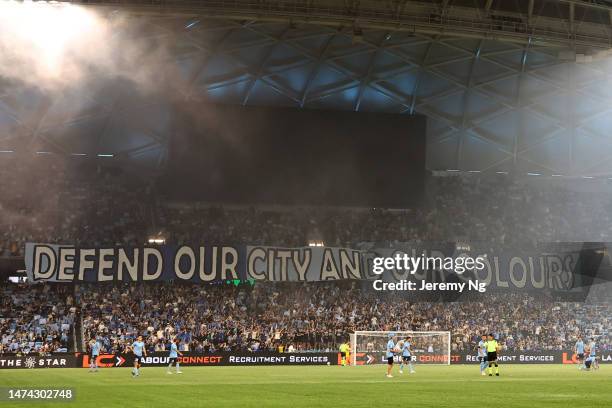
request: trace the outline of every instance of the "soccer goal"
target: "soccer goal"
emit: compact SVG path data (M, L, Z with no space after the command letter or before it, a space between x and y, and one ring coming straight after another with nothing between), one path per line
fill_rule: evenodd
M450 365L451 355L451 333L448 331L428 331L424 332L412 331L358 331L350 335L351 345L351 365L387 364L386 348L390 332L394 335L394 342L398 348L405 340L409 335L411 339L412 360L420 364L425 364ZM396 362L400 362L401 352L396 354L394 358Z

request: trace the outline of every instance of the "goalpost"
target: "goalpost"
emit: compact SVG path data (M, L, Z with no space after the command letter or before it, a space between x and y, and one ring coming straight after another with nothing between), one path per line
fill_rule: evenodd
M420 364L437 365L450 365L451 355L451 331L357 331L350 335L351 347L350 365L387 364L386 348L390 333L394 334L394 341L396 346L408 336L412 338L411 342L412 360ZM396 362L400 362L401 352L394 356Z

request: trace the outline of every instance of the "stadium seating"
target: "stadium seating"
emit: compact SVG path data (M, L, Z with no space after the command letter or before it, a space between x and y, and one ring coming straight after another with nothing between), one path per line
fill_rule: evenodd
M11 160L0 161L0 189L4 192L0 197L0 256L20 256L27 241L85 244L91 245L142 244L153 233L162 231L167 243L222 242L298 246L303 246L313 236L329 245L349 246L361 241L451 241L455 240L485 242L492 246L531 247L540 243L557 242L612 241L612 192L595 192L578 188L592 181L570 180L565 184L531 184L505 175L486 179L476 176L433 177L429 179L424 205L403 211L346 209L215 207L184 203L169 203L156 193L155 186L139 183L137 179L118 171L101 170L96 168L76 171L58 159L60 164L40 162L26 168ZM26 185L16 181L25 179L32 181Z
M186 349L202 352L222 350L275 350L281 345L305 351L335 350L337 345L355 330L380 330L451 331L453 351L469 351L483 331L493 331L503 336L505 349L513 351L537 351L571 349L578 336L597 336L600 350L612 350L610 331L612 311L610 303L599 301L588 303L558 302L546 297L523 294L488 294L487 299L466 300L450 304L390 296L384 298L361 289L357 285L330 283L244 285L237 287L226 285L196 285L167 283L144 285L81 285L77 287L45 284L28 288L18 285L10 285L4 289L0 321L0 334L5 352L39 351L46 344L44 351L55 351L65 348L72 349L72 333L82 333L76 340L78 350L94 336L101 339L106 352L122 352L137 334L144 334L150 351L163 350L169 339L178 336ZM72 331L72 322L82 326ZM483 318L474 319L476 310Z
M419 208L399 211L364 209L360 210L221 207L165 202L152 185L143 185L122 172L88 168L76 171L60 160L49 163L35 161L28 169L10 160L1 161L0 198L0 256L21 256L27 241L98 245L143 244L151 233L162 231L167 243L220 242L301 246L314 236L329 245L351 245L363 241L389 242L414 240L429 241L468 240L519 248L557 241L612 241L610 211L612 193L581 191L551 184L545 189L503 176L483 180L477 176L434 177L429 180L427 201ZM482 329L503 331L506 347L523 350L570 347L578 333L601 335L600 348L610 347L610 304L606 303L576 305L528 295L493 295L486 300L464 301L451 308L425 299L420 302L399 299L383 302L356 287L310 283L280 291L278 285L248 287L152 285L108 288L41 286L31 293L11 284L3 289L0 325L4 352L70 349L83 347L83 342L95 335L103 336L107 351L118 351L137 333L148 333L148 345L153 349L161 347L162 339L179 334L191 350L240 349L270 349L291 343L298 350L336 349L336 343L354 330L452 330L454 350L468 350ZM39 307L33 307L32 296L45 298ZM489 324L474 320L475 313ZM31 180L27 186L17 180Z

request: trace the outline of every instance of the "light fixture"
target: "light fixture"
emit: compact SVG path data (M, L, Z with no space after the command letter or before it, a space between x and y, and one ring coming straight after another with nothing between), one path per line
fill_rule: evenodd
M156 237L151 237L148 239L148 243L152 245L161 245L165 244L165 238L161 236L154 236Z

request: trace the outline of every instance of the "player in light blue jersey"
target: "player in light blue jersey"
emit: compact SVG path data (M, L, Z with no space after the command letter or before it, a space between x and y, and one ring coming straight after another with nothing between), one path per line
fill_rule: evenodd
M578 365L579 363L578 369L581 370L585 368L585 345L583 341L581 336L579 336L579 337L576 343L575 342L574 353L576 354L578 361Z
M487 337L484 333L481 337L481 339L478 344L477 349L478 353L478 357L480 364L480 371L482 376L486 376L487 360L487 348L486 344L487 340Z
M141 366L142 358L147 356L145 345L142 336L138 336L136 341L131 345L131 349L134 354L134 367L132 371L132 376L135 377L139 376L139 370Z
M588 370L592 369L596 371L599 367L598 361L596 355L596 345L594 337L589 344L588 346L587 353L588 351L588 356L585 361L585 369Z
M178 358L179 354L180 356L184 355L178 350L178 347L180 340L178 337L171 341L169 355L169 364L167 370L167 374L172 374L171 369L173 362L175 365L177 374L181 374Z
M89 346L90 350L89 357L90 361L89 368L89 372L97 372L98 370L97 360L99 356L101 349L101 345L97 339L92 339L90 342Z
M414 367L412 361L411 336L407 336L401 346L402 354L402 358L400 366L400 374L403 374L403 370L404 364L408 364L409 369L409 373L411 374L415 373Z
M394 334L389 332L388 336L388 340L386 349L387 367L387 372L386 377L389 378L393 378L392 373L391 375L394 359L395 349Z

